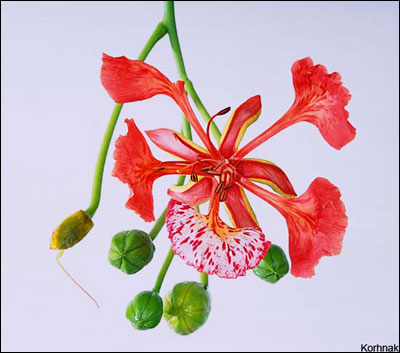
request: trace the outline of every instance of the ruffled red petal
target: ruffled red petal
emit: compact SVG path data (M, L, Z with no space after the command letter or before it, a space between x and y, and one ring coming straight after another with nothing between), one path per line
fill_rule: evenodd
M131 190L131 194L129 199L126 204L126 207L133 210L143 218L146 222L154 221L152 186L155 178L162 175L154 172L161 166L161 162L154 157L144 137L135 124L134 120L130 119L125 120L128 126L128 133L124 136L120 136L116 141L114 154L115 164L112 175L120 179L121 182L128 184Z
M164 94L172 97L174 95L175 85L165 76L154 67L141 61L128 59L124 56L118 57L113 57L103 53L103 64L101 70L101 81L104 87L111 97L117 103L124 103L138 101L150 98L158 94Z
M340 73L335 72L329 75L325 66L319 65L314 65L311 58L307 57L294 63L292 67L293 81L296 97L293 105L287 114L292 122L307 121L317 126L325 140L334 148L339 149L354 139L356 130L348 121L349 113L344 109L351 97L347 88L342 85Z
M314 65L312 59L308 57L294 63L292 67L293 81L295 92L295 101L289 110L275 123L269 128L241 148L230 158L232 162L240 160L257 147L282 130L298 122L306 121L317 126L323 137L332 147L339 149L354 139L356 130L348 121L349 113L344 109L351 97L347 88L342 86L341 77L337 72L330 74L327 73L327 69L321 65Z
M243 159L237 164L236 168L239 173L243 176L251 180L263 183L268 185L275 191L283 195L292 197L297 196L290 181L284 172L277 166L271 162L265 160L257 159Z
M270 192L243 178L239 183L245 188L254 193L275 207L285 218L287 223L289 234L289 251L292 264L291 272L294 276L303 277L310 277L314 275L314 268L323 256L330 256L337 255L341 252L342 242L347 224L347 217L345 213L345 207L343 203L340 199L341 195L339 189L324 178L316 178L310 185L306 192L297 198L287 198L281 197Z
M290 210L286 217L289 230L289 252L292 264L291 272L294 276L303 277L310 277L314 275L314 267L318 264L321 257L339 255L342 248L342 242L348 222L348 219L345 213L345 207L343 203L340 199L341 195L339 189L324 178L317 178L311 184L305 193L297 199L289 200L288 205L298 210L295 211Z
M199 157L206 158L210 158L208 151L203 148L192 141L188 139L174 130L162 128L148 131L146 133L153 143L163 150L177 157L189 162L193 162L198 161Z
M261 112L261 100L259 94L249 99L242 104L234 111L226 125L223 133L220 140L220 145L219 150L225 158L231 157L237 150L240 142L245 132L249 125L256 121L259 116Z
M204 272L210 275L216 274L218 276L224 278L234 278L245 275L247 270L255 267L265 256L270 246L270 242L265 241L265 237L260 228L256 227L234 228L229 228L226 224L221 224L225 231L233 234L222 238L207 226L207 217L202 215L188 205L171 199L166 216L166 224L175 254L179 256L189 265L194 267L200 272Z

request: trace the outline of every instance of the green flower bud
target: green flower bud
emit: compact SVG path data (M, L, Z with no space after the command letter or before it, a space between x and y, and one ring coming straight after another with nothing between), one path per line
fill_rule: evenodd
M108 257L110 264L128 274L134 274L140 270L152 260L155 249L155 247L149 235L143 231L137 230L132 230L128 231L122 231L113 236L109 253L109 257Z
M156 327L159 323L162 317L163 313L163 302L159 294L153 291L144 291L140 292L128 306L126 312L126 317L136 329L143 330L150 329Z
M69 248L73 246L84 238L92 228L94 224L89 216L83 211L79 210L63 220L59 226L53 232L50 244L50 249L61 249L61 250Z
M257 267L253 269L253 273L265 281L271 283L275 283L289 272L289 265L285 254L283 250L279 246L275 245L271 245L270 249L268 250L267 254Z
M203 284L195 282L181 282L174 286L171 292L169 292L165 300L164 313L164 317L167 321L170 327L177 333L183 335L188 335L200 328L206 321L209 315L211 308L211 299L208 291Z

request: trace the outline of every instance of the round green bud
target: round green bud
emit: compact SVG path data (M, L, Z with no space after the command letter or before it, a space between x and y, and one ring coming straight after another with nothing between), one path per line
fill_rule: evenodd
M254 274L263 280L270 283L275 283L289 272L289 265L285 254L283 250L279 246L275 245L271 245L270 249L268 251L266 256L261 261L258 266L253 269Z
M163 312L163 302L159 294L153 291L143 291L136 295L136 297L130 303L127 308L126 313L127 318L136 329L143 330L151 329L157 326L162 318Z
M167 321L170 327L177 333L183 335L187 335L192 333L201 327L206 321L209 315L211 308L211 299L208 291L203 284L196 282L181 282L174 286L171 292L169 292L165 300L164 313L164 317Z
M113 236L108 257L110 264L128 274L134 274L140 270L152 260L155 249L155 247L149 235L143 231L137 230L121 231Z

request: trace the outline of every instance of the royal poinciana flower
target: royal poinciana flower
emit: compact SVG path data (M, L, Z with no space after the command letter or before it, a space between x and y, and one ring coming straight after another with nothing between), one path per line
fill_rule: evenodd
M145 132L150 140L160 148L177 157L178 161L159 162L153 155L144 137L133 120L126 120L129 133L118 138L114 155L116 161L113 174L130 187L131 195L125 206L137 212L145 221L154 221L152 187L154 181L161 176L173 174L191 175L191 182L182 187L172 187L167 191L171 197L166 218L166 223L174 252L199 271L227 278L234 278L245 274L247 270L255 267L266 254L270 245L266 239L248 202L244 190L250 191L273 206L286 218L289 234L289 252L292 264L291 273L296 276L310 277L322 256L332 256L340 253L347 220L339 189L326 179L317 177L305 192L298 198L286 174L276 165L266 160L244 158L250 152L281 130L298 122L307 121L317 126L325 140L332 146L339 149L355 137L355 129L348 121L348 112L344 109L350 98L348 90L343 87L339 73L328 74L324 66L314 65L310 57L295 62L292 69L295 92L295 101L289 110L274 124L240 149L239 144L247 127L258 119L261 111L260 95L250 98L234 111L225 128L218 147L214 145L209 136L210 123L203 129L191 107L184 89L184 81L173 83L155 68L142 62L121 57L115 58L104 55L101 76L102 83L115 102L124 103L147 99L158 94L168 95L176 102L206 148L201 147L177 132L169 129L158 129ZM226 225L218 215L221 202L225 204L234 227ZM194 206L210 200L208 214L204 215L196 211ZM254 182L260 182L271 187L276 193L267 190ZM227 112L223 110L213 117Z

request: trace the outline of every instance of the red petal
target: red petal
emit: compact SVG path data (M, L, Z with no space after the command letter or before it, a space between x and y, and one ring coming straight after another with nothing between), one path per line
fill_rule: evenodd
M306 121L317 126L325 140L334 148L339 149L354 139L356 130L348 121L349 113L344 109L351 97L347 88L342 86L341 77L337 72L330 74L327 73L327 69L321 65L313 65L312 59L308 57L294 63L292 67L293 81L295 92L295 100L291 108L274 124L243 147L232 156L231 160L236 161L241 159L257 147L282 130L294 124L302 121Z
M339 149L354 139L356 130L348 121L349 113L344 109L351 97L347 88L342 85L340 73L335 72L329 75L325 66L319 65L313 65L312 58L308 57L294 63L292 67L293 81L296 95L294 104L287 114L289 119L294 123L300 121L307 121L317 126L325 140L334 148Z
M296 194L291 183L285 173L277 166L271 162L265 160L257 159L242 159L236 167L237 171L243 176L253 181L257 181L268 185L275 191L282 195L291 197L296 196Z
M321 178L315 179L304 194L297 198L284 198L271 193L250 182L243 178L240 182L242 186L251 191L272 205L285 217L289 232L289 251L292 263L291 272L294 276L303 277L310 277L314 275L314 268L323 256L330 256L337 255L341 252L342 242L347 224L347 217L345 213L345 207L343 203L340 199L341 195L339 189L332 184L327 179Z
M208 200L209 199L213 189L215 189L216 185L216 181L212 178L201 178L197 183L191 182L183 186L174 186L170 187L168 191L168 195L173 199L187 204L194 207Z
M261 103L260 96L258 95L251 98L246 101L236 109L230 118L225 128L220 141L220 152L227 158L231 157L231 155L237 151L240 142L242 138L244 133L250 124L257 120L261 112Z
M112 174L123 182L128 184L131 190L131 195L125 206L133 210L141 216L146 222L154 221L152 187L154 181L156 177L154 170L160 167L161 162L155 159L144 137L135 124L134 120L130 119L125 120L128 126L128 131L127 135L118 137L115 144L114 158L116 162Z
M158 129L146 131L146 133L153 143L163 150L177 157L189 162L194 162L198 160L198 157L210 158L208 151L193 142L177 132L172 129Z
M187 264L194 267L200 272L204 272L210 275L215 274L220 277L225 278L234 278L245 275L247 270L255 267L265 257L266 253L270 246L270 242L265 242L265 237L259 227L231 228L224 224L220 225L227 231L233 234L222 238L212 230L207 227L207 218L199 213L188 205L171 199L166 216L166 224L173 247L174 253L181 257Z
M174 84L166 77L154 67L141 61L128 59L124 56L118 57L112 57L103 53L103 64L101 70L101 82L113 100L117 103L124 103L138 101L150 98L158 94L164 94L172 97L174 94Z
M227 199L225 200L225 204L227 208L228 213L233 224L237 227L258 227L258 223L255 215L249 203L244 191L240 186L234 185L231 189L226 190L227 194Z

